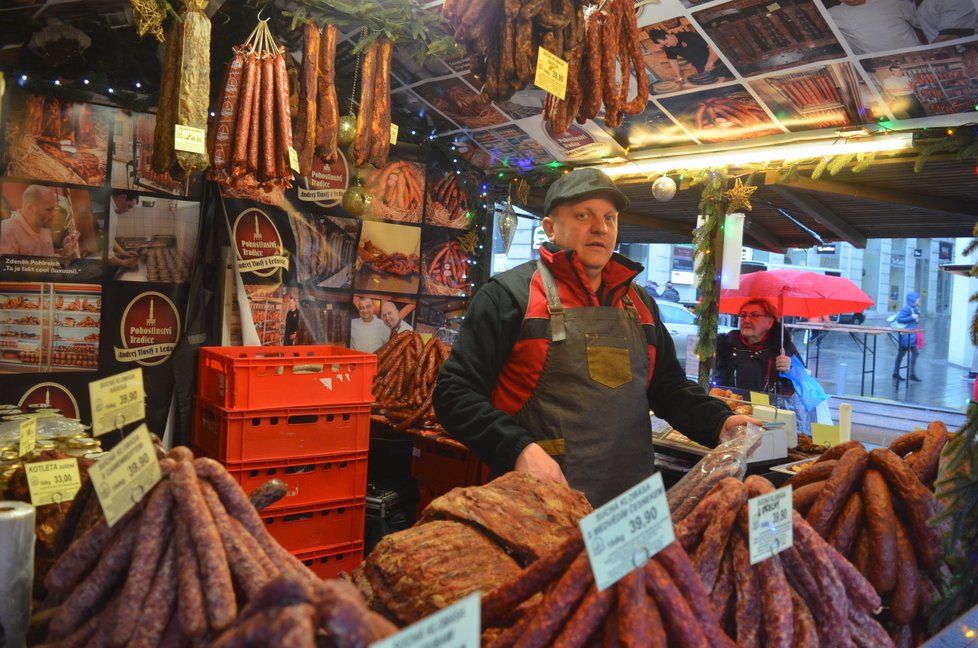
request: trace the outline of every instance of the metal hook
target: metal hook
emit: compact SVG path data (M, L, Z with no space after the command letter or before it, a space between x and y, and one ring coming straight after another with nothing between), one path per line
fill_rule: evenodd
M270 19L262 19L262 14L264 10L265 6L262 6L257 15L257 20L261 21L263 20L266 22Z

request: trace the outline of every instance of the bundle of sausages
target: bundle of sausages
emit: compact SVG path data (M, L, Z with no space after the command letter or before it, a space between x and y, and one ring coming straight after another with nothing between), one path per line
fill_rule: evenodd
M303 27L303 55L298 110L295 132L295 147L299 160L300 174L309 178L314 154L325 164L332 163L336 159L338 147L339 112L335 84L335 61L337 30L335 26L327 24L321 29L312 22Z
M879 648L893 645L886 631L873 617L881 599L869 583L843 556L824 540L797 512L793 512L794 538L792 547L751 566L748 539L748 498L772 492L774 488L766 479L751 475L743 483L731 478L719 482L691 513L675 526L676 540L691 554L694 567L710 597L721 626L729 629L738 646L799 647L854 645Z
M575 533L556 550L533 563L514 578L491 591L482 597L483 644L494 648L517 646L521 648L613 645L648 648L670 645L734 647L734 643L722 629L709 597L686 552L676 541L672 543L641 567L602 592L597 589L580 533Z
M405 160L400 160L384 166L378 171L371 173L366 186L386 209L382 209L378 215L395 220L419 218L424 196L424 182L423 171L416 165Z
M211 178L225 186L257 186L266 191L276 186L290 188L292 177L289 149L293 146L289 99L290 93L284 46L276 46L265 20L260 22L245 43L235 49L222 85L217 113L208 136L208 145L211 157Z
M429 252L430 257L425 263L423 269L426 289L433 294L443 294L456 295L465 290L472 284L467 281L469 258L463 249L461 244L457 239L433 246Z
M358 256L363 263L375 271L405 277L419 273L420 260L417 254L407 254L396 252L388 254L375 245L368 239L361 242L357 250Z
M713 97L704 100L697 109L695 116L696 127L700 130L712 128L727 127L749 128L761 124L771 126L767 115L758 103L748 99L743 100L730 97Z
M135 506L111 528L103 517L72 543L46 575L47 605L57 605L49 628L48 643L60 646L137 646L184 645L188 639L198 642L212 638L233 623L239 609L275 577L286 572L299 580L316 581L316 576L270 537L255 507L231 475L215 460L194 457L187 447L174 448L159 462L164 478L147 494L140 506Z
M314 582L297 577L293 574L284 574L269 581L251 600L238 616L233 626L229 628L212 644L213 648L230 648L244 646L287 646L291 648L313 648L319 644L316 639L324 635L331 638L334 645L350 648L365 648L375 642L396 632L396 626L368 609L357 588L348 582L335 580Z
M561 100L549 93L544 105L544 118L555 133L565 132L573 120L583 124L589 119L594 119L604 105L604 122L610 128L617 128L622 125L624 115L638 115L646 109L649 98L649 86L640 44L638 25L633 3L628 0L608 0L604 4L591 6L586 9L583 41L568 51L568 83L565 99ZM637 80L636 95L629 100L630 82L633 74Z
M859 442L853 441L838 445L827 452L815 464L788 480L794 488L793 505L828 543L853 562L887 604L886 618L894 641L899 646L914 645L920 637L924 608L946 576L940 531L927 523L941 508L933 495L917 474L929 474L930 468L922 465L938 442L926 438L947 437L942 424L932 425L922 440L927 447L916 452L918 459L911 468L894 450L880 448L867 452ZM896 447L905 453L909 447L908 442L902 439Z
M393 45L386 37L380 36L369 45L363 58L360 79L361 88L360 99L353 149L354 166L360 167L369 162L373 166L379 169L386 164L390 146L391 124L390 76Z
M469 194L459 185L457 174L453 171L446 174L434 184L429 194L429 209L427 213L426 222L430 224L453 227L468 227L470 223L467 214L469 207Z
M447 0L442 6L442 14L456 29L456 40L463 46L468 57L472 74L483 84L481 94L486 101L504 101L533 80L535 74L538 46L563 59L566 53L580 45L583 34L583 3L578 0Z
M173 20L167 34L159 102L154 133L153 151L151 162L153 170L160 174L170 173L174 178L183 179L186 174L204 170L208 164L207 155L175 150L175 124L203 129L207 129L208 103L210 92L210 20L204 11L208 4L207 0L192 0L185 3L179 20Z
M395 335L378 350L378 370L373 382L373 391L376 401L373 407L375 419L386 424L395 423L395 430L402 431L418 424L432 426L435 422L432 400L435 381L441 366L450 353L450 346L433 336L425 343L417 331L405 331Z

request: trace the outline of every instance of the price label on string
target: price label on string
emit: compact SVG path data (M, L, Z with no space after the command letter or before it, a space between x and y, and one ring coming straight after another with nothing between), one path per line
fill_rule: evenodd
M298 173L300 170L300 164L298 154L294 148L290 146L288 149L289 157L289 161L291 169Z
M748 500L748 512L750 561L752 565L771 557L791 547L793 543L792 488L790 485Z
M534 85L556 96L561 100L565 100L568 78L569 63L540 46L538 50L538 57Z
M178 151L182 151L199 154L206 154L206 130L181 124L175 124L174 129L174 149Z
M633 570L642 566L654 555L674 541L674 532L661 474L655 474L594 511L579 521L596 584L603 591Z
M481 626L480 592L474 592L457 602L405 628L396 634L370 645L370 648L477 648L481 645L480 624Z
M107 523L112 526L146 495L162 477L160 467L148 428L144 424L137 428L89 469L89 474L105 515Z
M119 430L126 425L143 420L145 416L145 402L142 369L138 368L89 383L90 400L92 407L92 421L93 435L98 436L115 430Z
M51 504L58 504L73 500L81 486L81 481L76 457L67 459L28 463L24 466L32 503L36 507Z
M770 399L768 394L759 392L750 391L750 401L752 404L759 405L770 406Z
M36 444L36 437L37 417L31 416L20 423L19 430L19 453L21 457L25 456L35 448Z
M393 146L397 143L399 128L397 124L391 123L390 128L390 145Z

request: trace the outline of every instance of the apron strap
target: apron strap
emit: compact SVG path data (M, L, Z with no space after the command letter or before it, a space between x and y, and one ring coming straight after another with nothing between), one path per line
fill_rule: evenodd
M639 322L641 321L636 307L633 301L626 291L626 294L622 296L622 301L624 308L635 322Z
M542 260L538 259L537 266L545 291L547 299L552 333L552 342L558 342L566 339L566 331L564 321L565 312L559 298L556 282L552 273Z

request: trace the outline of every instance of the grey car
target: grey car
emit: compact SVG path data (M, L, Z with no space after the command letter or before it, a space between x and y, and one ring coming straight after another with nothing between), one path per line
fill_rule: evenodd
M667 301L657 300L656 302L659 308L662 320L675 344L677 357L681 364L685 364L687 341L689 335L698 335L699 331L694 315L682 305ZM724 333L730 331L732 327L724 326L718 326L719 333Z

